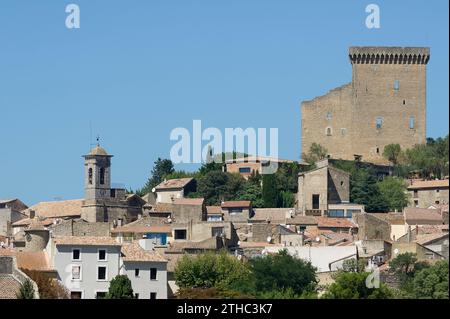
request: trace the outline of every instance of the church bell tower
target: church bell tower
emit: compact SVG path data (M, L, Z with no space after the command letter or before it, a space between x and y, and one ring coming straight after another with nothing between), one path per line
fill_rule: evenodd
M98 145L92 149L89 154L83 156L85 160L85 200L104 200L110 198L111 186L111 159L113 156L108 154L100 145Z

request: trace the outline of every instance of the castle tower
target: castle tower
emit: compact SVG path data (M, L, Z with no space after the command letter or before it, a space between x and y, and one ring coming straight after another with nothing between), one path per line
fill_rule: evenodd
M83 156L85 160L85 200L104 200L110 198L111 186L111 157L114 157L108 153L98 145L91 150L89 154Z
M384 147L389 144L399 144L403 150L426 142L426 66L430 58L430 48L416 47L350 47L349 52L349 59L352 66L352 81L310 101L303 101L301 106L302 146L302 153L308 153L313 142L319 144L327 149L329 157L337 159L353 160L356 156L365 161L380 164L386 164L387 160L382 157Z

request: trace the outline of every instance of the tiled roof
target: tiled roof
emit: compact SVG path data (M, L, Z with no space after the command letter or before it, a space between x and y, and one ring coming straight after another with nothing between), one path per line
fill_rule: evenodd
M432 209L417 208L413 207L408 207L404 209L405 222L410 225L438 225L443 223L442 215L440 214L440 210Z
M220 214L222 213L221 208L220 206L206 206L207 215L208 214Z
M314 216L306 216L298 215L293 218L287 220L286 223L292 225L317 225L318 223L317 218Z
M204 199L205 198L175 198L173 202L174 205L196 205L200 206L203 205Z
M418 244L425 245L432 242L436 240L442 239L446 237L447 237L448 239L449 235L448 233L434 233L432 234L427 234L417 235L416 237L416 241Z
M30 252L20 251L16 253L17 265L18 268L23 269L43 271L47 271L51 269L48 256L46 252L41 251L37 252Z
M292 163L296 162L292 160L287 160L273 157L259 156L249 156L247 157L243 157L232 159L225 160L227 164L245 162L255 163L258 162L266 162L271 161L269 162L288 163Z
M16 252L14 249L6 248L1 248L0 246L0 256L15 256Z
M130 225L129 224L116 228L111 231L113 233L121 233L119 232L126 233L162 233L171 234L172 230L171 226L165 225Z
M222 202L221 207L224 208L235 208L246 207L246 208L251 206L251 201L224 201L226 202Z
M254 210L254 214L251 218L251 220L268 221L272 223L285 223L286 219L286 218L290 218L291 214L291 212L295 209L291 208L255 208Z
M58 236L60 237L55 237L54 241L56 245L65 245L88 246L120 246L121 244L117 242L114 238L110 237L106 237L84 236L80 237L76 236Z
M164 181L155 187L156 190L170 189L174 189L183 188L194 179L192 178L182 178L178 179L172 179L165 181Z
M12 224L13 227L23 227L28 226L34 223L37 223L43 226L48 226L52 225L55 219L50 218L41 220L39 220L36 218L33 219L27 218L20 220Z
M445 187L449 188L449 181L450 180L447 179L443 180L413 180L411 185L408 186L408 189L419 189L434 188L438 188Z
M21 284L13 275L9 274L0 274L0 299L17 299L16 295L19 291L21 286Z
M69 200L61 201L45 202L41 202L23 211L28 217L31 209L35 211L36 216L47 218L68 217L81 216L81 208L84 201L80 199L78 200Z
M156 204L153 211L156 212L172 212L173 210L173 205L170 203L156 203Z
M317 217L318 225L319 228L327 227L332 228L357 228L357 225L345 218L337 218L321 217Z
M121 250L123 257L123 261L128 262L167 262L167 260L156 251L145 250L136 242L128 244L122 244Z
M403 213L399 212L395 213L396 212L391 212L387 213L365 213L371 216L376 217L385 221L391 224L392 225L403 225L404 223L404 217Z

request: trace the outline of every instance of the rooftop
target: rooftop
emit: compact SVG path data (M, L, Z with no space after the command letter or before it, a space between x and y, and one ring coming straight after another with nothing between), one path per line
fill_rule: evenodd
M438 225L443 224L443 219L440 211L441 210L410 207L404 209L405 222L409 225Z
M24 214L30 216L30 211L35 211L35 215L41 217L47 218L68 217L81 216L81 208L83 204L83 199L78 199L76 200L53 201L51 202L41 202L35 205L34 205L23 211Z
M123 256L123 261L126 262L167 262L167 260L157 252L153 250L145 250L136 242L132 243L122 245L121 252Z
M120 246L121 244L117 242L114 238L110 237L105 237L85 236L81 237L75 236L59 236L55 237L54 241L56 245L64 245L87 246Z
M174 205L196 205L200 206L203 205L204 199L205 198L175 198L173 202Z
M162 233L171 234L172 230L171 226L165 225L147 225L137 224L131 225L133 224L126 224L128 225L121 226L111 230L111 233Z
M448 188L449 188L449 181L450 180L447 179L443 180L412 180L409 186L408 187L409 190L419 189Z
M40 271L48 271L52 270L50 265L49 258L46 252L41 251L37 252L30 252L20 251L16 253L17 263L17 267L21 269L35 270Z
M221 205L222 208L239 208L243 207L247 208L251 206L251 201L223 201Z
M350 221L349 219L345 218L339 218L321 217L317 217L318 227L320 228L324 227L335 228L357 228L357 225Z
M180 178L178 179L172 179L164 181L155 187L156 190L173 189L178 189L183 188L194 179L192 178Z

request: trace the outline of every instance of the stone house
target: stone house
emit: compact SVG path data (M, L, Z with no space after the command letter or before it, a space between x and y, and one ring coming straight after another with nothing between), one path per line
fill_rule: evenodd
M364 211L364 206L350 203L350 179L349 173L336 168L330 165L327 159L316 163L316 169L299 173L298 177L297 210L304 215L339 217L346 217L350 218L352 214Z
M25 204L18 199L0 199L0 236L11 237L13 236L12 224L18 221L26 218L27 216L21 212L27 208L29 208Z
M443 180L431 180L427 181L423 180L411 180L407 189L409 194L410 204L411 207L424 208L429 208L435 205L444 205L449 203L449 182L448 178Z
M307 166L308 164L304 162L298 162L290 160L285 160L277 158L268 157L260 156L250 156L246 157L242 157L234 159L229 159L225 161L226 166L225 167L227 172L232 173L237 173L246 179L250 177L252 173L258 172L260 174L272 173L276 171L280 164L285 163L291 164L292 163L297 163L303 166Z
M178 179L174 179L166 180L161 183L154 188L154 193L156 193L156 203L172 203L175 199L184 198L188 192L194 190L196 186L194 178L180 178Z

